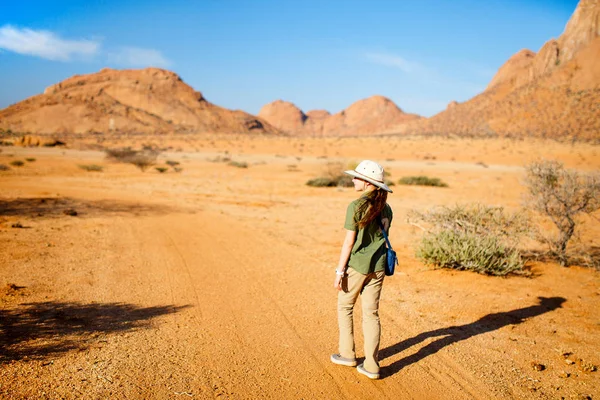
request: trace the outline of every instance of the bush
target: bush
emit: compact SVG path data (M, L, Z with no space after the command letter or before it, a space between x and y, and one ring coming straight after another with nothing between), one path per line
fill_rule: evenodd
M85 165L78 165L78 167L86 171L93 172L102 172L103 170L103 166L98 165L94 164L89 164Z
M248 164L245 162L231 161L227 164L230 166L232 166L240 168L248 168Z
M128 162L129 159L134 156L139 152L134 150L129 147L125 148L113 149L105 149L106 158L113 161L122 162Z
M521 214L508 215L501 207L492 207L476 204L467 206L444 207L424 213L412 211L409 216L409 220L425 222L428 226L415 255L426 263L438 268L448 268L460 270L467 270L490 275L501 276L522 271L524 264L519 250L517 246L521 237L530 232L528 220Z
M154 151L144 151L140 152L134 156L132 156L129 162L139 168L143 172L151 166L155 165L158 153Z
M310 180L306 182L306 185L314 187L333 187L337 186L337 182L330 178L326 177L319 177Z
M124 163L129 163L134 165L143 171L156 164L156 160L160 152L157 150L147 148L141 151L132 149L128 147L127 148L115 149L106 149L105 151L107 159Z
M10 164L11 165L16 167L20 167L24 165L25 163L23 161L19 160L13 160L15 161L11 161Z
M180 162L176 161L168 160L164 163L172 167L174 167L180 164Z
M169 169L166 167L155 167L156 170L160 173L164 173Z
M306 182L306 185L314 187L353 187L352 176L343 173L344 167L341 163L327 162L325 169L324 176L312 179ZM348 169L354 169L355 165L351 168L345 168Z
M10 167L7 166L3 164L0 164L0 171L6 171L10 170Z
M399 180L399 184L404 185L416 185L423 186L444 187L448 187L448 185L439 178L432 178L425 176L410 176L408 177L404 177Z
M549 217L558 230L558 234L550 237L538 235L538 239L549 246L551 255L555 256L563 267L567 265L567 245L575 232L577 224L577 215L582 214L591 214L600 208L600 175L581 174L572 170L566 170L561 162L548 160L535 162L526 166L526 175L525 184L528 190L527 207Z
M36 160L36 158L26 158L25 160L28 162L35 162Z

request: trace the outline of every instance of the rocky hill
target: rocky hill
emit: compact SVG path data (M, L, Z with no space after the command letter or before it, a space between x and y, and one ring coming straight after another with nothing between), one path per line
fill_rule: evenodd
M387 132L485 135L528 136L563 138L600 139L600 21L600 0L581 0L558 40L549 40L537 54L529 50L521 50L509 59L499 70L483 93L464 103L454 103L444 111L426 120L397 126Z
M277 129L261 119L241 111L233 111L211 104L198 92L183 82L179 76L172 72L155 68L138 70L120 70L104 69L98 73L73 77L47 88L43 94L34 96L0 111L0 129L21 132L62 134L99 132L150 133L188 132L256 133L280 133Z
M405 113L390 100L382 96L374 96L356 102L346 109L333 115L324 110L315 110L305 113L292 103L280 100L265 105L260 111L258 115L277 128L292 135L331 136L348 136L376 134L398 124L421 119L418 115Z

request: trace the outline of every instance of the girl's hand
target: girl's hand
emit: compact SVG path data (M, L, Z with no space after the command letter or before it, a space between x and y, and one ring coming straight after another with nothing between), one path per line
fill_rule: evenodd
M336 275L333 286L335 286L333 287L339 291L343 290L342 289L342 282L343 276L341 275Z

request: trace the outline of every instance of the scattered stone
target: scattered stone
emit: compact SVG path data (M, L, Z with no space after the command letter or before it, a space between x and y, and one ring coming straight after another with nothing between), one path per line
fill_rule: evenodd
M530 364L533 369L537 371L542 371L546 369L545 365L542 364L534 361L532 361L531 364Z
M589 362L582 360L584 359L580 359L577 361L577 365L580 370L584 372L594 372L598 369L597 366Z
M24 228L24 226L19 222L17 222L13 224L10 226L13 228Z
M561 378L568 378L572 375L570 373L566 371L562 371L558 376Z
M571 365L575 363L575 361L571 360L573 359L567 358L566 357L565 362L567 365Z

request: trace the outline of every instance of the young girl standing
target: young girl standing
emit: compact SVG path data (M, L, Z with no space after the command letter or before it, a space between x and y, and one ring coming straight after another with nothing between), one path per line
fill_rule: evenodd
M391 208L387 203L387 194L392 192L384 182L384 170L378 163L365 159L355 169L344 172L352 176L355 190L364 194L348 206L344 225L346 233L337 268L334 287L338 292L339 353L331 355L331 361L337 364L353 367L357 365L354 342L353 321L353 308L359 296L361 295L365 362L357 367L358 372L372 379L378 379L380 375L380 368L378 360L381 327L378 313L381 290L385 274L386 251L385 240L381 230L382 226L388 233L393 215Z

